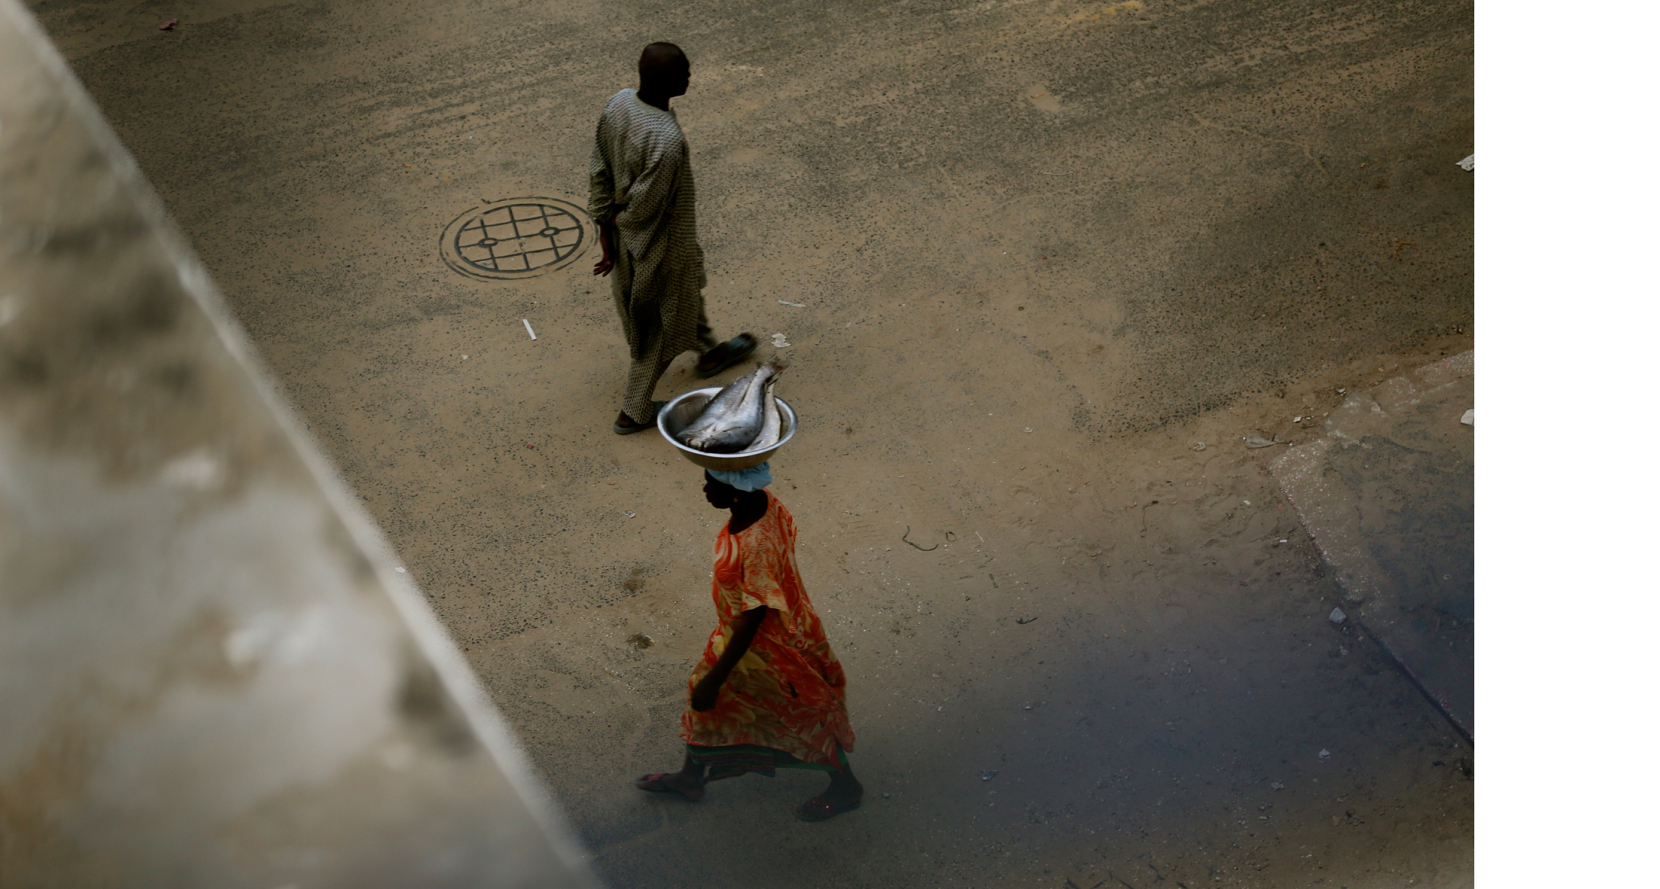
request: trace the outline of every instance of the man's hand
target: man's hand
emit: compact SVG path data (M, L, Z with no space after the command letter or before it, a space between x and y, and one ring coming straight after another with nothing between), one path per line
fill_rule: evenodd
M596 263L593 274L597 276L607 276L612 270L614 266L613 251L614 238L613 233L614 224L610 222L597 222L602 253L602 258Z
M717 703L721 682L710 682L712 676L707 676L694 688L691 698L691 706L694 711L705 712L713 708Z

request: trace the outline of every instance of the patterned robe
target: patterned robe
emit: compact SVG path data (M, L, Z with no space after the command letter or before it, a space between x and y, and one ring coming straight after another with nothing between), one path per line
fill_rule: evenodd
M651 394L664 369L683 351L712 349L715 343L704 316L702 290L706 283L703 254L696 235L695 190L687 143L674 114L641 101L633 89L623 89L609 100L598 122L590 169L589 213L597 221L615 221L617 233L611 277L614 298L632 359L624 410L639 423L651 420Z
M764 605L770 609L749 647L720 690L716 706L702 714L687 707L682 716L681 737L689 744L704 747L754 745L784 752L806 764L837 767L840 750L852 751L855 739L845 708L846 678L801 582L795 556L796 532L792 516L769 491L767 513L735 536L723 527L716 544L713 595L719 622L689 680L687 696L715 665L733 632L733 623L740 613Z

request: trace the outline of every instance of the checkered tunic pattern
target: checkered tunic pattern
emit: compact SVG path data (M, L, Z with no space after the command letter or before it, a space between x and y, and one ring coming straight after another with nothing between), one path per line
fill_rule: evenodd
M632 356L623 411L638 423L652 421L652 396L659 378L675 357L688 350L706 351L716 345L704 313L702 290L706 283L703 254L696 237L695 188L686 141L674 114L640 101L634 89L623 89L609 100L599 120L590 167L589 214L599 221L615 221L617 235L611 276L613 296Z

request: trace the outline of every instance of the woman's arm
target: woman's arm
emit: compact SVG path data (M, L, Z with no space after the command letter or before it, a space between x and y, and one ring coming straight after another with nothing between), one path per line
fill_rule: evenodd
M735 666L748 650L768 611L765 605L740 614L734 622L734 633L716 664L694 689L691 700L692 709L700 713L715 707L720 689Z

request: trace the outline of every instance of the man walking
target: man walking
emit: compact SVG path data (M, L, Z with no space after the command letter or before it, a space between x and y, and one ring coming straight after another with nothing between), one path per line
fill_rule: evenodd
M702 251L696 238L695 193L687 143L668 101L687 92L691 65L680 48L670 43L653 43L645 47L639 62L640 89L623 89L609 100L599 120L590 168L589 212L598 225L603 256L593 269L596 275L612 277L613 294L631 355L624 405L612 428L619 434L630 434L653 426L661 403L650 398L663 372L678 354L695 349L702 353L695 372L701 377L712 376L748 357L758 343L748 332L717 346L704 313L702 290L706 282Z

